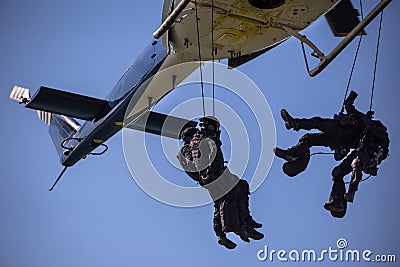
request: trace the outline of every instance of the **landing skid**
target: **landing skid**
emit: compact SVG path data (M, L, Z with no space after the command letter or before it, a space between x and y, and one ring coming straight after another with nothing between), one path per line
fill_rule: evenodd
M305 62L307 70L310 76L313 77L320 73L323 70L334 60L336 56L340 54L345 47L357 36L361 33L364 29L392 0L382 0L358 25L354 27L352 31L326 56L320 51L316 45L305 36L300 34L299 32L294 29L290 28L289 26L280 24L281 25L274 25L284 30L289 34L294 37L300 40L302 45ZM310 47L313 51L312 55L318 58L320 62L316 67L310 70L307 58L304 47L304 43L305 44Z

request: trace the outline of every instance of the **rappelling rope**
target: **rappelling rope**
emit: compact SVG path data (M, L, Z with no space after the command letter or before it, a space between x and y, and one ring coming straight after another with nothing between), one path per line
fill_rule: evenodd
M359 181L362 182L363 182L369 179L372 175L371 174L365 178ZM344 182L345 184L349 184L352 182L350 181L348 182Z
M211 32L212 50L212 93L213 115L215 118L215 59L214 36L214 0L212 0L211 3L212 10L211 15L211 27L212 25Z
M194 1L195 5L196 24L197 35L198 51L199 60L200 74L201 89L202 99L203 116L205 117L206 116L205 107L204 87L203 79L202 66L201 52L200 41L199 22L198 11L197 4L197 0Z
M376 51L375 55L375 59L373 75L372 88L371 90L370 105L369 111L372 111L372 108L374 95L376 76L378 59L380 43L382 25L383 17L383 11L381 11L378 34ZM363 35L361 33L360 37L355 55L352 67L346 89L341 111L342 113L344 110L344 103L347 96L351 81L354 69L358 55L359 50ZM360 0L360 5L361 17L363 20L363 13L362 0Z
M370 173L370 175L363 179L358 182L363 182L369 179L372 175ZM349 184L352 182L350 181L348 182L344 182L345 184Z
M327 154L336 154L333 152L313 152L315 153L311 153L310 156L322 154L324 155Z
M375 84L376 74L378 58L380 42L381 32L383 16L383 12L382 10L381 14L379 26L378 35L377 45L376 49L375 60L373 76L372 88L371 92L370 107L369 111L372 111L372 107L374 94Z
M347 97L348 92L350 85L352 79L353 73L358 55L362 39L363 35L362 32L361 32L355 55L349 78L348 81L342 106L341 111L342 113L344 110L344 103ZM361 19L363 20L364 17L363 12L362 0L360 0L360 7Z

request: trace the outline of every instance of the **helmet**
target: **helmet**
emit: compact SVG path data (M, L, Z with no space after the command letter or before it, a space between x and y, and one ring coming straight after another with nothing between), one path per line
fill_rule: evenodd
M188 137L190 137L190 138L194 136L198 131L198 129L194 127L186 127L188 128L184 128L181 132L180 135L180 139L184 140Z
M217 118L213 116L207 116L199 119L200 120L200 124L199 125L203 131L215 131L219 130L220 126L220 124Z

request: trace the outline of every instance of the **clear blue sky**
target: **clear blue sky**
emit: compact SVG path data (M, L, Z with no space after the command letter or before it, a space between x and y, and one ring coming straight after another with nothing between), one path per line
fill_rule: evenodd
M398 73L400 58L398 49L400 30L398 26L399 2L394 0L385 12L378 66L375 96L373 106L379 119L389 128L390 142L390 157L380 166L379 175L362 184L354 204L350 204L345 219L334 219L322 207L328 196L331 186L330 172L336 163L331 156L314 156L305 172L293 179L288 178L281 172L282 160L275 159L268 177L260 188L251 195L251 209L255 218L263 224L264 239L246 244L232 237L239 244L235 250L229 251L218 245L212 229L212 205L195 208L176 208L161 203L146 195L134 182L126 166L122 149L121 133L107 141L111 149L102 157L89 157L70 169L54 192L49 193L48 189L61 169L59 162L45 124L38 120L35 112L24 109L7 98L14 84L34 89L43 85L101 98L105 96L136 57L152 39L152 33L161 23L162 1L51 1L47 0L29 1L16 0L0 2L0 120L2 127L2 150L0 168L0 265L5 267L36 266L253 266L289 264L307 266L307 263L275 263L257 261L257 252L266 245L271 249L308 249L321 250L336 246L336 239L346 238L351 249L369 249L378 254L396 254L400 261L400 218L397 205L400 201L398 174L395 169L399 161L399 91L400 77ZM289 40L267 54L239 68L261 88L271 107L276 121L277 145L285 148L293 145L304 132L286 131L279 115L279 109L286 108L294 115L301 117L321 116L330 117L340 109L355 50L355 41L317 78L309 78L306 74L299 41ZM368 111L378 26L377 19L368 28L362 45L351 88L360 93L355 105L361 110ZM326 52L340 40L333 37L324 18L304 32ZM364 1L365 13L371 9L370 1ZM326 261L325 266L337 266L341 264ZM374 266L398 266L388 263L380 265L375 262Z

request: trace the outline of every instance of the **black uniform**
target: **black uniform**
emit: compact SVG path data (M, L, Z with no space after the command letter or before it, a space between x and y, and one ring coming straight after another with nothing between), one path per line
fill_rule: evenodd
M234 232L240 236L244 241L248 242L248 235L246 229L246 223L252 227L248 232L250 233L249 237L256 239L260 239L264 236L253 229L263 226L255 222L250 215L248 206L249 202L248 199L249 189L247 181L239 179L236 175L232 174L224 165L224 159L221 147L219 124L213 123L212 127L209 128L204 125L207 118L202 118L202 125L203 130L194 134L189 142L185 142L178 157L181 164L189 176L196 181L202 186L208 190L214 202L214 226L214 230L218 238L218 242L226 247L231 248L234 243L227 239L225 233L228 232ZM230 244L226 245L227 240Z
M237 231L239 228L239 217L237 207L237 196L232 189L234 184L229 188L225 188L225 185L215 181L220 177L231 178L225 170L225 168L220 166L222 160L223 167L223 156L212 139L206 137L204 133L195 132L192 130L188 131L193 134L187 139L187 131L183 133L183 138L185 142L178 155L179 162L189 176L203 187L208 190L214 202L213 228L218 238L218 243L230 249L236 248L236 244L227 238L225 232ZM240 233L243 240L248 241L247 233L243 231ZM215 166L219 166L218 170Z
M344 104L347 114L342 113L335 115L333 119L327 119L316 117L309 119L294 119L288 114L286 110L282 110L281 115L284 120L287 129L295 128L295 130L304 129L306 130L317 129L321 131L320 133L313 133L305 134L294 147L284 150L275 147L275 154L279 157L283 158L288 161L283 165L283 171L289 176L294 176L305 170L308 164L310 156L310 147L315 146L326 146L335 151L335 159L340 160L346 157L339 165L333 169L332 173L333 179L333 184L331 193L329 198L329 202L323 206L330 211L334 217L342 217L346 214L347 202L345 198L349 201L353 200L355 192L361 179L361 171L366 170L367 166L371 160L371 155L377 153L377 147L386 147L380 152L387 155L389 141L387 135L386 128L378 120L370 123L371 119L370 113L364 114L357 110L354 106L354 101L358 94L352 91ZM371 126L369 131L380 132L379 138L370 139L366 142L373 145L374 149L367 151L364 145L360 145L360 140L364 140L365 130L368 124ZM345 194L345 185L342 177L351 172L355 173L353 174L348 194ZM378 124L382 126L379 131L374 126ZM347 156L350 149L356 149Z
M377 176L377 166L388 156L389 148L389 139L386 127L379 120L372 120L373 112L368 112L365 114L357 110L354 105L354 101L358 94L352 92L349 96L353 96L351 100L346 100L344 104L347 112L352 114L363 128L357 146L347 157L341 164L334 168L332 172L333 180L333 185L329 200L330 201L323 206L328 210L335 215L340 215L334 217L343 217L346 212L347 202L353 202L355 193L358 189L358 185L362 179L362 172ZM352 174L348 192L346 193L345 185L343 179L348 173Z
M281 112L283 120L291 122L288 128L293 128L296 130L303 129L307 130L316 129L322 131L318 133L308 133L302 136L296 145L286 150L275 148L275 154L279 157L283 158L288 161L283 164L283 172L291 177L295 176L305 170L308 164L310 157L310 148L314 146L325 146L335 151L335 159L340 160L348 154L349 150L357 147L360 139L363 128L362 125L353 114L343 114L335 115L334 119L316 117L309 119L292 119L284 109ZM333 217L343 217L347 208L347 204L344 200L345 185L342 177L341 181L334 176L334 183L333 188L336 192L343 191L343 194L333 195L331 193L329 202L335 201L342 203L341 211L331 211ZM347 158L339 165L348 166L349 161L351 164L352 158Z
M228 168L223 164L225 163L221 147L222 143L220 137L219 123L217 119L213 117L206 117L201 119L200 119L203 137L207 140L212 140L213 147L211 144L209 145L215 149L215 156L208 170L208 174L213 182L217 180L220 185L216 187L223 189L222 193L226 193L225 198L220 204L215 206L214 215L214 229L216 233L220 232L222 228L223 232L235 231L235 226L230 226L230 222L236 222L240 229L246 229L247 233L250 238L258 240L263 238L263 235L253 229L262 227L262 224L256 222L250 214L249 205L249 198L250 190L248 182L231 173ZM227 213L223 208L226 204L229 207ZM236 206L236 212L230 210ZM218 225L220 221L222 225Z
M365 128L357 148L353 150L347 158L339 165L333 169L332 174L334 181L330 198L330 202L325 204L325 208L329 210L341 213L345 213L345 208L346 201L351 202L354 200L355 193L358 189L358 185L362 179L362 171L375 177L377 174L377 167L383 160L387 158L389 150L389 139L387 129L380 121L371 119L370 115L365 115L361 113L363 117ZM349 188L347 193L345 193L345 187L343 177L350 173L352 174Z

